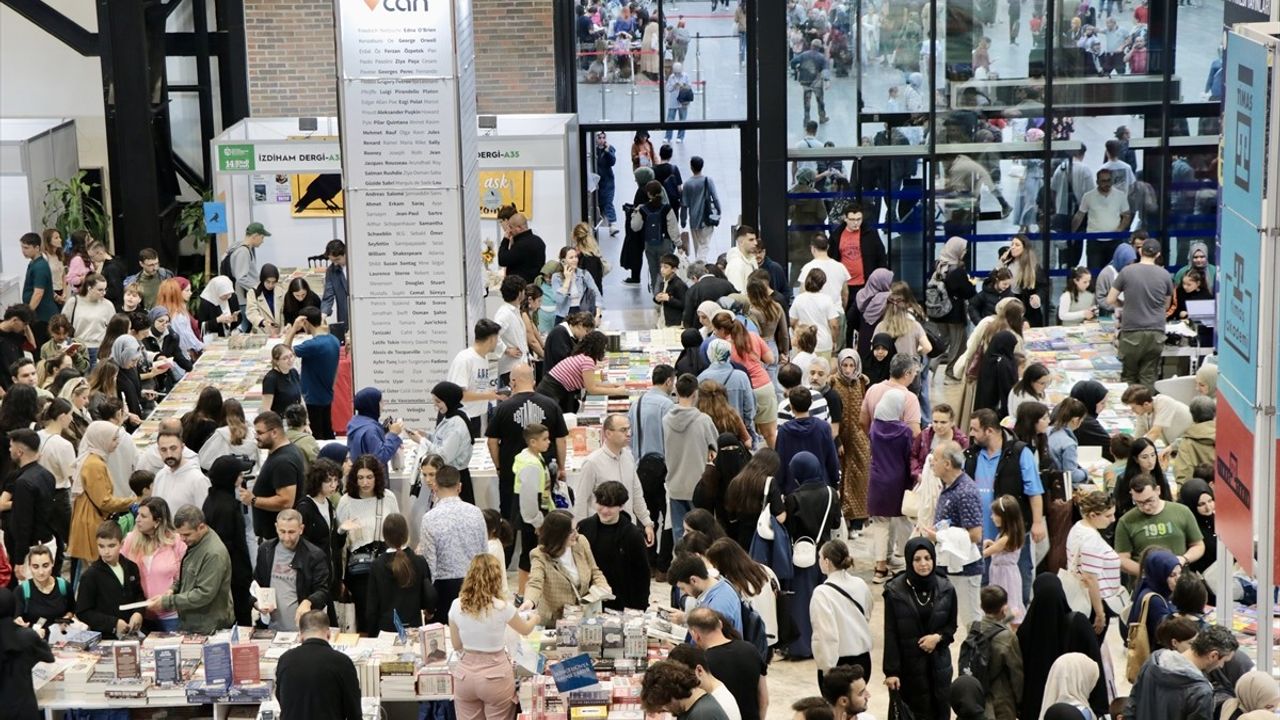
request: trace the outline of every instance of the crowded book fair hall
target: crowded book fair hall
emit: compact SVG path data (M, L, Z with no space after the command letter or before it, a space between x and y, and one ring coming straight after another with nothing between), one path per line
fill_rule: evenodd
M1277 720L1280 716L1280 548L1277 544L1280 373L1280 1L1258 0L0 0L0 432L0 720Z

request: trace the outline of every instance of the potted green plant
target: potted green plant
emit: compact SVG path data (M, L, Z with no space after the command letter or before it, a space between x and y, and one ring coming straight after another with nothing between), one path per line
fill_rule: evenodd
M108 224L105 210L100 202L93 197L92 192L98 185L85 180L86 172L81 171L68 180L54 179L46 181L43 222L44 226L56 228L65 239L76 230L87 230L94 238L107 240Z

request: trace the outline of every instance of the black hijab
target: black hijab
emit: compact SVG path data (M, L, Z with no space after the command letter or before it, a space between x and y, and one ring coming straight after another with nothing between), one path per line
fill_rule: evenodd
M432 389L431 394L445 405L446 411L437 418L437 425L450 417L460 417L465 422L469 422L469 417L462 409L463 388L451 382L443 381L436 384Z
M932 598L933 593L937 586L937 561L935 545L926 538L918 537L908 541L905 548L904 556L906 563L905 577L912 590L922 595L926 593ZM914 558L917 551L922 549L928 552L935 564L934 572L924 576L918 575L914 568Z
M951 708L955 713L957 720L985 720L985 713L986 693L980 681L971 675L961 675L951 683L949 700Z
M890 376L890 364L896 353L896 345L892 336L886 333L878 333L873 336L871 344L871 350L863 360L863 373L868 379L871 385L888 380ZM876 347L883 347L889 351L883 360L877 360L873 354Z
M678 373L698 375L709 366L709 361L701 350L703 336L699 330L690 328L683 331L681 335L681 343L683 348L676 361L675 368Z
M1019 337L1009 330L1002 330L993 337L980 366L980 371L975 390L974 409L992 409L1001 417L1008 416L1008 395L1018 380L1017 362L1014 356Z
M1194 517L1204 539L1205 547L1205 553L1200 559L1190 564L1188 568L1201 572L1205 570L1216 561L1216 515L1203 516L1198 509L1199 498L1203 494L1207 494L1214 498L1215 493L1212 485L1199 478L1191 478L1181 486L1178 495L1178 502L1188 508Z
M1080 401L1086 408L1087 417L1096 418L1097 414L1096 406L1109 394L1107 388L1100 382L1093 380L1084 380L1075 383L1070 392L1070 396Z
M1081 652L1100 663L1101 657L1096 637L1087 618L1071 609L1058 576L1052 573L1040 573L1033 582L1033 598L1017 631L1017 637L1022 655L1024 671L1023 717L1037 717L1040 711L1044 691L1051 667L1058 658L1069 652ZM1105 709L1105 691L1097 699ZM1101 679L1095 688L1095 693L1102 688Z

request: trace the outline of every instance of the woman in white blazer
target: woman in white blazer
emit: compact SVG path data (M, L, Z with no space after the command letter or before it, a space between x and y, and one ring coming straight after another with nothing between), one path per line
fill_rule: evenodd
M279 282L280 278L279 271L275 265L268 263L262 266L259 273L260 279L259 285L246 294L246 316L251 327L251 332L277 336L281 334L284 325L283 316L284 299L286 290L284 285Z
M819 567L827 579L815 588L810 603L810 615L812 626L812 651L818 670L819 686L825 672L839 665L856 665L862 667L865 677L870 677L872 637L869 621L872 611L873 597L866 583L851 572L854 564L847 545L843 540L832 540L822 545L819 556Z

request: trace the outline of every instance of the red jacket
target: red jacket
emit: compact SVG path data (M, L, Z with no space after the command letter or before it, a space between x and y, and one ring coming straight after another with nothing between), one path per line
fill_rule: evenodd
M914 437L912 444L910 458L911 475L913 482L918 482L921 474L931 450L934 436L934 432L931 426L926 425L924 430ZM962 450L967 449L968 443L968 437L957 428L953 428L953 440L959 444Z
M11 582L13 578L13 572L11 564L4 546L0 543L0 587L7 587Z

